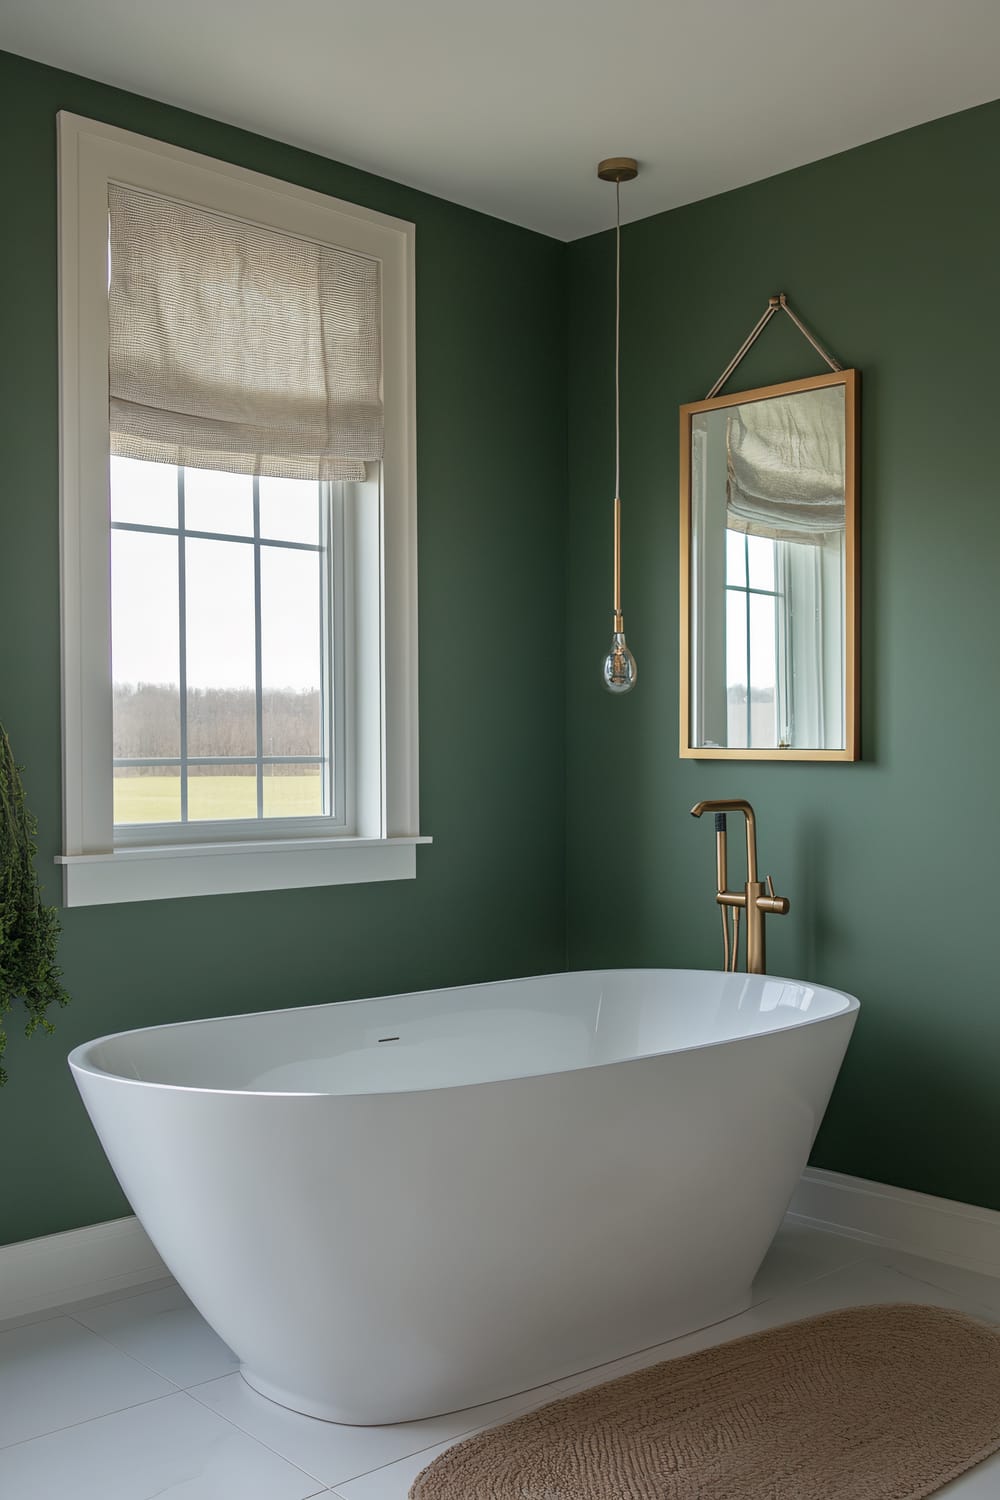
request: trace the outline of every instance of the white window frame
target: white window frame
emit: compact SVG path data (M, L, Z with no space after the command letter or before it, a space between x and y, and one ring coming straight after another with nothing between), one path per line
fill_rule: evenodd
M63 784L63 897L67 906L257 890L414 878L419 835L418 776L414 274L413 224L63 111L58 117L60 176L60 411ZM345 488L350 576L346 579L348 732L346 750L355 816L345 830L290 834L287 828L248 837L246 823L231 837L216 823L205 842L135 844L125 833L116 847L114 829L111 659L107 253L107 183L118 182L371 257L381 262L385 452L375 478Z

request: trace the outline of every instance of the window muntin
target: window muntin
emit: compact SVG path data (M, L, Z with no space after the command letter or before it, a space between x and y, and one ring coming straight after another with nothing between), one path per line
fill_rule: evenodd
M343 579L342 486L308 481L265 479L113 457L110 472L115 842L130 842L154 824L156 837L204 836L205 824L274 824L274 820L321 820L330 832L345 821L343 768L335 751L343 650L332 629Z

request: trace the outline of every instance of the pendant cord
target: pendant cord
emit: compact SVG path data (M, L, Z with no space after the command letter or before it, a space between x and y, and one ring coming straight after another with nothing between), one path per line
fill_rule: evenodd
M615 279L614 428L615 432L613 520L613 627L611 651L605 659L604 670L605 685L614 693L628 692L634 685L636 676L635 660L625 643L623 618L621 607L621 505L620 494L621 472L621 313L622 306L621 205L620 189L622 181L631 181L638 173L638 164L632 157L606 158L598 164L598 176L603 181L613 181L615 185Z
M616 308L615 331L615 479L614 494L616 498L620 496L620 349L621 307L621 236L620 213L620 181L616 181Z

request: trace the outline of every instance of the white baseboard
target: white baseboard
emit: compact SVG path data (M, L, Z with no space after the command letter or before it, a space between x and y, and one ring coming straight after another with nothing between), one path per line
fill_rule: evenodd
M62 1305L158 1279L170 1274L136 1218L130 1216L0 1247L0 1320Z
M991 1275L1000 1276L1000 1212L816 1168L807 1168L790 1204L789 1213L798 1222L890 1248Z
M793 1197L788 1214L796 1222L983 1273L1000 1276L1000 1212L819 1169L807 1168ZM0 1247L0 1321L159 1279L169 1273L136 1218L128 1217Z

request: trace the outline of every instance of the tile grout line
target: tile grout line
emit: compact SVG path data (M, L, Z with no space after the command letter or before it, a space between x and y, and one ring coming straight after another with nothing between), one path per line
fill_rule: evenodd
M24 1328L36 1326L41 1323L52 1321L56 1318L65 1315L62 1309L58 1307L44 1310L38 1310L35 1314L13 1315L9 1318L0 1320L0 1341L6 1333L16 1332Z
M322 1485L324 1483L320 1477L311 1473L273 1448L256 1435L229 1420L223 1413L216 1411L203 1401L192 1394L193 1388L182 1386L145 1361L136 1357L105 1334L90 1328L78 1319L66 1314L79 1326L103 1341L123 1357L132 1360L143 1368L174 1387L172 1391L158 1397L150 1398L150 1401L161 1400L173 1395L179 1394L189 1396L202 1411L208 1412L225 1422L233 1429L271 1453L283 1462L287 1463L308 1478ZM133 1408L129 1405L100 1415L110 1416ZM69 1426L85 1425L87 1421L101 1420L99 1416L86 1419L80 1423L65 1424ZM223 1376L209 1377L209 1380L196 1382L200 1385L208 1384L213 1380L227 1378ZM136 1406L150 1404L150 1402L133 1403ZM52 1431L66 1430L61 1427ZM48 1436L47 1432L38 1436ZM4 1445L10 1447L16 1444Z
M524 1407L519 1407L496 1422L475 1424L468 1428L463 1428L459 1432L426 1444L407 1453L400 1454L393 1458L374 1465L370 1468L339 1479L334 1483L339 1484L352 1483L378 1471L417 1456L443 1443L455 1444L464 1438L488 1429L494 1426L500 1426L510 1420L536 1408L530 1404ZM185 1393L190 1395L208 1410L214 1412L228 1422L237 1430L254 1439L278 1457L283 1459L287 1462L293 1462L263 1439L223 1414L195 1395L196 1387L187 1388ZM553 1393L551 1400L558 1400L565 1392L558 1390ZM302 1470L309 1478L316 1477L306 1470ZM214 1382L210 1380L198 1383L202 1385L206 1385ZM553 1386L560 1386L564 1382L553 1382ZM549 1404L548 1399L537 1404L542 1405ZM405 1424L385 1424L392 1426L407 1425ZM229 1377L215 1377L216 1380ZM497 1398L501 1400L511 1398ZM329 1424L335 1426L341 1424Z
M76 1312L99 1307L110 1306L159 1291L164 1291L179 1286L174 1277L162 1277L147 1282L137 1283L132 1286L118 1289L114 1294L110 1292L53 1304L43 1308L32 1309L0 1319L0 1337L19 1328L33 1326L60 1316L76 1317Z
M186 1388L185 1392L203 1409L220 1418L236 1431L252 1440L281 1460L289 1464L307 1477L323 1486L318 1494L326 1494L329 1488L319 1476L304 1468L259 1435L242 1426L224 1413L211 1406L196 1394L198 1388L235 1375L242 1379L238 1370L227 1375L213 1377L194 1386Z
M754 1308L763 1306L778 1297L799 1291L827 1277L866 1263L874 1263L874 1257L862 1255L840 1263L833 1267L805 1277L801 1280L796 1279L790 1284L770 1293L751 1303L745 1311L750 1311ZM734 1313L734 1318L743 1315Z
M0 1444L0 1456L15 1449L76 1428L94 1424L103 1420L178 1397L188 1397L191 1393L179 1386L170 1392L74 1422L68 1423L11 1443ZM195 1401L195 1405L202 1411L218 1417L242 1436L264 1449L312 1482L320 1484L321 1488L301 1500L315 1500L315 1496L327 1494L328 1490L323 1481L275 1450L258 1438L232 1423L220 1413L214 1411L203 1402Z
M174 1392L168 1393L184 1392L186 1388L180 1385L175 1381L143 1360L134 1355L119 1345L104 1333L91 1328L79 1318L72 1314L63 1314L68 1318L86 1331L106 1344L121 1356L132 1361L158 1378L164 1380L174 1388ZM124 1410L129 1408L120 1408Z
M185 1391L175 1388L174 1390L120 1407L72 1422L65 1423L26 1438L21 1438L9 1443L0 1443L0 1456L18 1447L33 1443L77 1427L81 1427L130 1411L185 1395Z
M996 1307L978 1300L978 1296L974 1299L967 1300L965 1294L925 1275L921 1275L890 1260L879 1260L874 1262L921 1286L926 1286L943 1293L962 1303L964 1310L968 1311L970 1305L976 1308L978 1314L987 1313L989 1321L1000 1325L1000 1306Z

